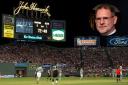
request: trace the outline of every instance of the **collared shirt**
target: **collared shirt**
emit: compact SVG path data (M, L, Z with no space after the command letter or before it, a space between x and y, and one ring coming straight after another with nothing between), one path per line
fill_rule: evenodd
M116 29L115 29L110 33L107 35L109 36L113 34L116 33Z

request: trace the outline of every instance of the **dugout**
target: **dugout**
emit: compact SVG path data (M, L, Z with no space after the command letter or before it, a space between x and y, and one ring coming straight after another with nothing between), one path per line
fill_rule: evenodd
M28 67L27 63L16 63L15 66L15 76L18 77L26 77L27 75L27 65Z

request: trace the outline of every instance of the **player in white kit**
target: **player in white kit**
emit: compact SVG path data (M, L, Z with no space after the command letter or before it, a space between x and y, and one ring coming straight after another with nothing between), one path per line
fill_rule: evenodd
M43 70L43 68L41 66L37 68L35 73L36 73L37 84L39 84L39 81L41 77Z
M121 71L120 75L120 79L121 81L123 76L122 72L123 68L122 70L122 66L120 66L120 71Z
M84 72L82 67L80 70L80 79L83 79Z

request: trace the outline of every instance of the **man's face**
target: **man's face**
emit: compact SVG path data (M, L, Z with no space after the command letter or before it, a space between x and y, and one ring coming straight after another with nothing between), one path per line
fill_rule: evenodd
M112 15L112 13L109 9L101 8L102 9L98 9L96 13L96 17L95 21L96 23L96 27L99 33L103 35L106 35L112 32L115 28L115 26L113 25L115 25L117 21L117 17Z

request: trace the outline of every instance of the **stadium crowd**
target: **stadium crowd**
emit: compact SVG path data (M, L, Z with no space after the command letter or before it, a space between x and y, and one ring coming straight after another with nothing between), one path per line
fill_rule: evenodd
M87 76L112 76L112 69L116 68L117 65L122 65L123 68L128 69L128 56L127 58L128 52L127 53L128 48L126 47L86 47L80 48L82 47L64 48L60 48L49 46L44 44L30 43L16 43L18 44L6 45L1 45L0 48L0 63L25 63L44 64L54 64L58 63L67 65L63 68L63 73L67 73L65 72L72 73L79 72L79 70L82 66L84 70L84 74Z

